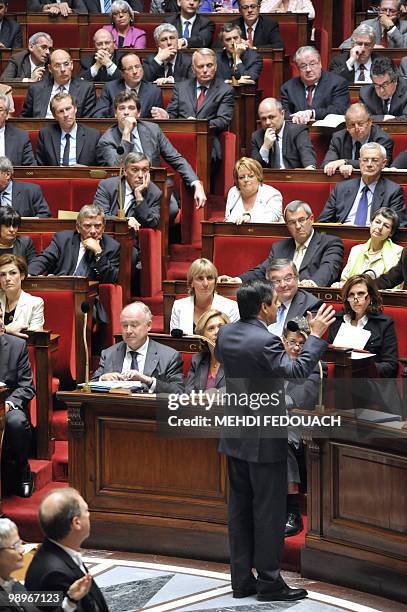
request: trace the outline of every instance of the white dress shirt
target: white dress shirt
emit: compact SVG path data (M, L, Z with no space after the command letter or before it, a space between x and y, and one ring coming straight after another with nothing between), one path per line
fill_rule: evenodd
M70 81L64 85L61 85L57 84L54 80L54 82L51 93L45 118L54 118L50 108L50 103L52 99L56 94L60 92L65 91L69 93Z
M5 156L5 126L3 126L0 130L0 156Z

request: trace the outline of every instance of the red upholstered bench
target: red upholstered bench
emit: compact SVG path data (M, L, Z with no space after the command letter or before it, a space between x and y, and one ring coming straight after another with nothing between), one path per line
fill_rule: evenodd
M283 194L283 208L291 201L299 199L303 200L311 206L316 219L322 211L329 196L334 184L324 183L316 183L282 182L275 181L271 184Z
M40 186L45 198L48 203L53 217L58 218L58 210L72 210L71 183L76 182L69 179L19 179L23 181L35 183Z
M393 156L393 160L399 153L407 149L407 133L405 134L401 134L397 133L397 134L392 133L391 136L394 142Z
M38 138L39 130L30 130L29 132L29 136L33 151L35 155L37 150Z
M241 236L238 241L235 236L217 236L214 242L214 251L213 262L218 271L219 275L226 274L232 276L236 276L256 266L267 258L271 249L273 242L279 240L278 238L251 236Z
M263 91L263 98L269 97L273 97L274 75L273 66L273 62L271 59L263 57L263 65L261 73L258 82L258 88Z
M309 134L313 146L316 153L317 159L317 166L319 169L328 150L331 138L331 135L327 134L319 134L311 131Z
M40 26L38 23L27 23L27 39L35 33L39 31L43 31L47 33L53 38L54 48L75 47L81 47L80 35L80 31L77 24L71 23L56 23L48 22Z
M13 95L13 98L15 110L14 115L15 117L19 117L21 114L25 99L25 95Z

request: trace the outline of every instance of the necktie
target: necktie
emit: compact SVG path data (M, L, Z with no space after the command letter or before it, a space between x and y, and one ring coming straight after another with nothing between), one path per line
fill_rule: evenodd
M364 64L360 64L359 67L359 81L363 82L364 80L365 82L365 66Z
M296 250L294 254L293 261L296 266L298 271L299 271L302 261L304 257L304 246L303 244L299 244L296 249Z
M312 108L313 94L315 88L316 87L312 85L307 87L307 100L308 108Z
M138 133L134 132L132 132L131 137L131 139L133 147L133 152L143 153L143 149L142 148L140 139Z
M281 337L284 325L285 316L286 312L286 308L284 304L281 304L278 309L277 312L276 318L276 322L268 327L269 331L274 334Z
M355 143L354 150L354 154L353 158L354 160L358 160L360 156L361 142L357 141Z
M139 371L139 366L137 356L138 358L138 353L135 351L130 351L131 357L132 357L131 364L131 370L135 370Z
M276 170L281 168L281 159L279 141L279 137L276 133L276 139L274 145L274 162L273 166Z
M247 35L248 45L251 49L253 46L253 30L252 26L248 26L247 31Z
M190 23L189 21L185 21L184 25L183 38L188 39L189 39L190 35Z
M167 77L173 76L173 66L171 62L169 62L166 64L165 77L166 77L169 78Z
M65 137L65 142L66 140L64 151L63 153L62 166L69 166L70 146L70 138L71 138L70 134L66 134Z
M390 98L388 99L383 100L383 110L384 114L388 114L389 110L390 102Z
M203 103L206 93L207 89L206 86L200 86L200 93L197 99L197 110L199 111Z
M357 208L354 225L357 226L366 226L367 215L368 211L368 202L367 193L369 189L367 185L365 185L362 191Z
M111 11L111 0L104 0L104 13L110 13Z
M387 30L383 30L382 36L380 41L380 45L386 48L388 47L388 43Z
M59 93L65 92L66 90L65 86L64 85L60 85L59 88Z
M79 264L73 274L75 276L87 277L89 273L89 266L87 260L87 251L85 251L85 253L79 263Z

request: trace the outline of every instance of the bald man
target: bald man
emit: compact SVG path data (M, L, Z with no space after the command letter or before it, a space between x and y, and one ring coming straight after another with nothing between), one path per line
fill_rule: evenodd
M93 41L95 52L94 54L85 55L80 61L82 70L80 74L81 78L97 83L110 81L120 77L120 72L117 65L118 61L118 53L114 47L114 41L112 33L102 28L96 31L93 37Z

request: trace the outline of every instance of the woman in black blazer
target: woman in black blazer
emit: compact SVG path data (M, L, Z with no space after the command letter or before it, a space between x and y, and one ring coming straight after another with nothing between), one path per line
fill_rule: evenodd
M28 236L18 236L17 233L21 224L21 217L19 213L9 206L0 206L0 255L8 254L12 254L23 257L28 265L36 258L36 251L32 239Z

